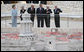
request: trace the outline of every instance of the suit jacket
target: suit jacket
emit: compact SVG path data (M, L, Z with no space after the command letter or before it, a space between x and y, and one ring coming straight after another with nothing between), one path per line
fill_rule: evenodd
M45 11L44 12L44 7L43 9L42 7L40 12L40 8L37 8L36 14L37 12L37 17L43 17L45 15L43 15Z
M49 10L45 9L46 13L47 14L48 14L52 13L51 9L47 9ZM49 13L47 13L48 10Z
M30 16L33 17L35 16L35 7L32 11L31 8L32 7L28 8L27 12L32 15Z
M45 17L49 17L48 18L50 17L50 13L52 13L51 9L47 9L49 10L45 9ZM47 12L48 12L48 13L47 14Z
M20 13L21 14L25 13L26 10L24 9L23 11L21 8Z
M54 10L54 14L58 14L63 11L60 10L62 9L57 8L55 12L55 8Z

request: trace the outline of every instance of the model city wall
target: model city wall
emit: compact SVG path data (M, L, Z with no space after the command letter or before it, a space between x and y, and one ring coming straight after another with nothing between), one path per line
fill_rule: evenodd
M83 14L83 1L51 1L52 3L53 4L49 4L49 1L47 5L42 5L44 6L42 7L46 8L46 6L48 6L53 10L55 5L57 5L59 9L60 8L61 8L64 14L65 13L72 13L76 14L74 13ZM1 4L1 13L5 13L9 13L12 8L11 6L14 4ZM28 4L16 3L17 9L20 10L22 5L23 7L24 5L25 9L26 9L32 5L30 4ZM39 6L39 4L34 4L35 8L38 8ZM6 12L4 12L4 11L5 11Z

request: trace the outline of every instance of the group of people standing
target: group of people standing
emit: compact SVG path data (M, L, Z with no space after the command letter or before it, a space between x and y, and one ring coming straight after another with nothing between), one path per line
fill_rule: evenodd
M31 17L30 18L33 23L34 26L34 23L35 15L37 15L37 26L40 27L44 27L44 20L45 22L46 27L50 27L50 17L51 19L50 15L52 12L52 11L49 7L48 5L45 10L42 5L41 3L39 6L40 7L36 9L35 10L34 5L30 5L32 6L28 8L27 11L30 15L31 13ZM56 27L60 27L60 18L59 13L62 12L59 8L58 9L56 5L54 11L53 9L54 13L54 20L55 18L54 22L55 20L55 25ZM23 21L22 15L26 10L25 8L24 10L24 5L20 11L21 16L20 14L21 21L22 19ZM12 6L13 10L12 9L12 15L13 17L11 18L16 18L13 16L15 12L16 14L17 12L18 11L14 12L13 11L15 11L15 5ZM14 20L12 20L12 23L14 24L13 21L16 21ZM17 14L16 15L17 17ZM13 26L13 25L12 25L12 26Z

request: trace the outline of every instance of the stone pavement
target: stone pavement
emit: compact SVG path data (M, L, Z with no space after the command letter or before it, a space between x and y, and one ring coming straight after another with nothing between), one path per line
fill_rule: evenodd
M1 39L1 50L4 51L83 51L83 40L81 39L82 40L73 39L69 39L69 41L63 41L65 40L61 41L56 41L56 36L54 35L50 35L49 37L47 36L48 37L44 36L47 34L43 35L45 34L40 34L36 37L35 38L37 39L32 40L33 36L32 38L31 36L29 41L27 38L24 38L18 37L19 34L16 33L16 34L10 33L10 35L6 33L7 34L3 34L0 36L4 38ZM16 35L17 34L17 37ZM36 35L37 35L37 34L36 33Z

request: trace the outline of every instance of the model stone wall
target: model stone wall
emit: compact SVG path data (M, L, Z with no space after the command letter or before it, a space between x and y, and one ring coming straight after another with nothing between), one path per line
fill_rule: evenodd
M74 13L83 13L83 1L52 1L53 5L56 5L63 10L64 13L71 13L69 12Z
M79 14L83 14L83 1L47 1L47 4L53 11L54 7L54 6L58 6L58 8L61 8L64 14L65 13L72 13L77 14L75 13ZM5 13L10 11L12 8L11 6L14 4L4 4L6 5L2 4L1 5L1 13L4 13L5 10ZM21 6L25 6L25 8L27 8L31 6L31 4L25 4L17 3L16 5L19 11L21 8ZM38 6L39 8L39 4L34 4L36 9ZM46 8L46 5L43 5L44 8Z

